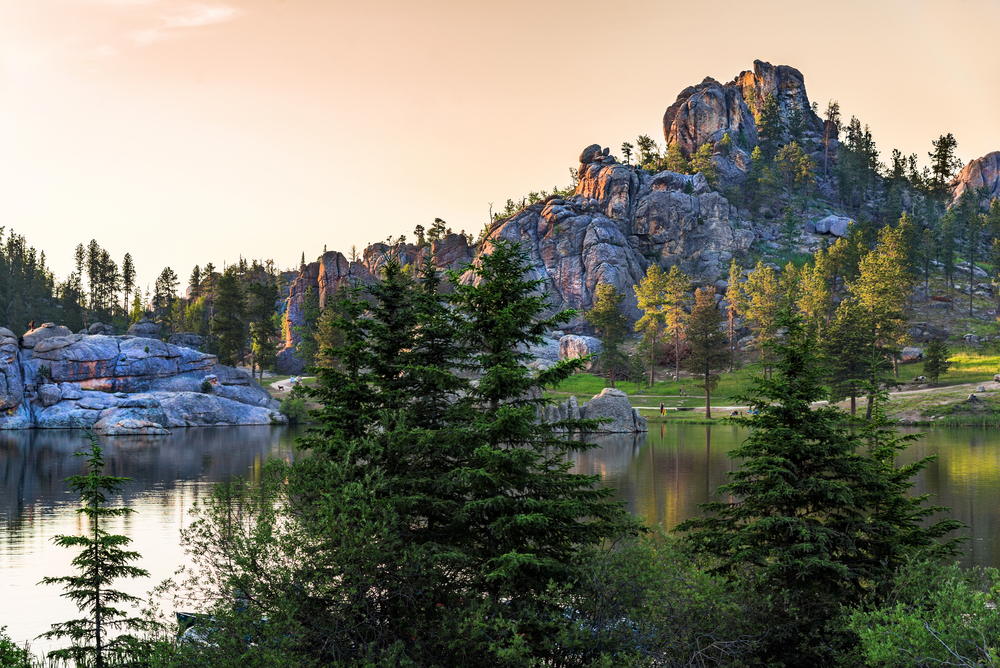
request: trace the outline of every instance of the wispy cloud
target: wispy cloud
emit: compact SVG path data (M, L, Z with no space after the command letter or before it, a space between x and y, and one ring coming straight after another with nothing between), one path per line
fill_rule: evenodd
M134 43L141 46L147 45L175 34L181 30L201 27L223 23L231 21L238 17L241 12L238 8L221 4L211 5L201 4L187 6L177 12L159 17L159 25L147 28L132 31L129 36ZM142 0L115 0L119 2L132 2L138 4Z

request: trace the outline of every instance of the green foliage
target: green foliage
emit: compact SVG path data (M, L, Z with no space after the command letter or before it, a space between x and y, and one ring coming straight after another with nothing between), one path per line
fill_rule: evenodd
M923 368L924 374L931 382L938 382L941 375L947 372L951 365L949 358L950 353L945 343L936 337L929 342L924 352L924 364Z
M856 452L865 440L839 426L844 416L830 406L811 408L825 393L820 383L822 372L814 344L799 318L784 312L777 322L787 330L783 341L774 344L777 370L772 378L756 377L748 394L738 400L751 406L749 416L736 421L750 428L748 436L729 456L742 462L718 493L733 500L702 505L712 515L683 522L676 529L691 532L689 538L698 551L716 555L721 561L715 570L768 603L771 633L763 644L762 655L789 665L833 665L836 656L852 651L856 639L836 623L842 605L858 605L878 592L898 556L927 546L926 541L955 526L951 521L922 530L919 523L929 509L921 508L924 498L911 501L901 497L915 471L907 467L896 471L892 462L905 439L877 435L884 422L867 433L868 458ZM881 398L876 397L876 417Z
M213 391L213 386L211 382L207 380L203 380L200 386L201 393L208 394Z
M602 348L598 356L600 366L606 374L612 388L615 388L615 379L627 376L629 364L628 355L621 349L628 331L628 320L620 308L625 295L619 292L612 284L601 283L596 286L593 307L585 315L585 320L601 334Z
M0 628L0 668L28 668L31 659L29 651L25 648L19 647L6 633L6 625Z
M886 604L878 608L853 612L850 621L851 627L860 638L861 650L867 665L883 668L928 668L942 666L994 666L1000 664L1000 619L996 609L1000 599L1000 572L995 569L963 569L956 564L944 566L937 562L913 560L904 565L898 573Z
M685 362L685 367L697 378L701 380L700 386L705 390L705 417L711 419L710 396L719 383L719 376L716 372L724 368L730 360L730 355L727 349L728 337L721 328L722 316L717 307L714 289L707 287L698 290L686 329L686 335L691 347L690 357Z
M237 265L230 265L218 280L214 305L215 313L212 323L212 334L218 338L218 353L219 363L235 366L242 356L242 350L245 344L245 307L244 296L237 272Z
M673 143L668 146L667 153L663 166L670 171L682 174L686 174L691 170L691 165L685 157L679 144Z
M934 150L928 153L931 160L931 174L930 189L931 193L939 197L945 197L948 193L948 185L954 175L962 166L962 161L954 154L958 144L951 132L946 135L941 135L938 140L931 141Z
M127 632L148 629L147 621L137 617L130 617L116 606L123 604L134 605L141 601L136 597L110 588L116 579L148 577L148 571L128 564L140 558L138 553L124 549L131 541L127 536L108 534L103 525L109 518L127 516L136 512L129 507L107 507L107 497L120 492L128 478L104 475L104 458L97 437L90 435L90 451L75 454L87 460L88 474L67 477L68 487L79 495L83 506L76 511L87 518L89 535L78 536L58 535L53 538L54 543L66 548L81 547L81 552L71 561L77 573L69 576L45 577L42 583L63 585L63 595L73 601L86 617L52 625L52 629L40 636L48 639L67 638L73 642L70 647L49 652L49 657L95 666L114 665L124 657L132 657L145 651L145 643ZM109 632L124 632L109 638Z
M711 144L707 142L701 145L691 158L690 169L695 173L701 173L705 178L712 189L717 189L719 181L717 167L712 159L713 155L713 148Z
M279 410L281 414L286 416L290 424L297 424L305 422L308 416L309 412L304 398L297 396L290 396L282 400Z
M580 428L593 422L568 421L559 426L537 422L539 387L568 378L583 362L569 360L537 374L523 365L527 349L572 313L542 318L546 305L537 281L524 280L526 256L518 247L501 242L480 259L475 285L451 276L451 295L440 294L434 269L425 267L417 284L390 262L368 305L348 296L339 307L344 344L328 354L338 363L318 370L320 381L310 393L323 407L314 414L317 424L301 442L313 452L291 465L271 461L259 483L219 488L186 536L200 569L186 584L192 599L207 600L215 627L201 655L229 663L250 623L267 616L266 637L242 652L259 666L270 658L298 665L477 665L575 662L592 631L565 614L588 553L616 537L637 534L638 528L606 489L596 489L597 477L570 474L571 454L593 446L567 438L557 427ZM479 377L474 386L459 372L468 370ZM270 640L280 643L281 658L271 651Z
M763 101L761 108L756 115L756 124L758 132L758 145L765 161L769 162L773 160L783 142L783 130L781 122L778 100L773 94L768 94Z

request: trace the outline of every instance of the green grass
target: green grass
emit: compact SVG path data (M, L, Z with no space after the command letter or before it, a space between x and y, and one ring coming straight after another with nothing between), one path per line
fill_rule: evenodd
M630 402L636 407L658 407L661 402L668 407L704 408L704 393L697 386L697 381L691 378L683 378L679 381L657 381L652 388L645 387L639 392L634 382L616 382L616 387L629 395ZM545 394L556 399L565 399L572 395L577 397L578 401L587 401L608 386L606 378L586 373L579 373L567 379L557 387L549 389ZM732 374L721 374L720 382L711 398L712 404L727 405L731 397L741 393L749 388L751 374L759 372L755 366L738 369ZM687 396L680 396L679 392L683 385Z

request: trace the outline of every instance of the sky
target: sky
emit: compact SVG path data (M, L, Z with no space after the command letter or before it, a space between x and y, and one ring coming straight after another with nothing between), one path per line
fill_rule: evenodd
M965 162L1000 148L1000 61L992 51L1000 26L1000 4L994 0L769 1L561 0L399 0L0 0L0 224L43 251L60 281L73 269L73 248L94 238L119 262L129 252L135 261L140 285L151 284L166 265L185 281L195 264L221 266L242 257L273 260L282 268L297 267L302 254L312 261L326 248L344 251L405 233L442 217L453 230L477 233L507 198L518 200L530 191L567 185L581 149L592 143L616 148L643 133L662 141L662 115L683 88L709 76L726 83L759 59L801 70L811 101L839 100L843 114L869 124L885 160L894 147L925 160L934 138L951 131Z

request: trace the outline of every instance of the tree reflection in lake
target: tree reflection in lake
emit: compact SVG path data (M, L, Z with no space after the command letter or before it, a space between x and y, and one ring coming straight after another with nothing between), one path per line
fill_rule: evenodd
M707 425L653 424L648 434L619 434L587 437L602 447L575 456L574 472L601 474L605 483L617 489L615 498L626 501L628 509L651 524L660 524L669 530L685 519L700 514L698 504L717 499L714 491L727 481L727 473L737 465L725 455L743 439L743 430L729 424ZM1000 567L1000 429L933 429L910 447L899 460L899 466L929 455L936 455L940 458L917 477L913 494L934 494L929 503L951 507L953 516L972 526L966 533L970 538L963 550L963 564Z

